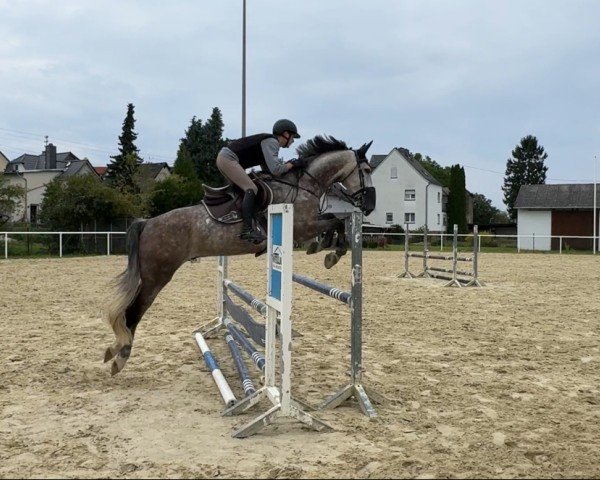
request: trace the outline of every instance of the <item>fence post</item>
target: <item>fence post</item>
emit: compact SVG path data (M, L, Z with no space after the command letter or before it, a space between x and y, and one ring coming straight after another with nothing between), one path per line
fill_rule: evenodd
M532 249L534 253L535 251L535 233L532 233Z
M5 253L5 259L9 258L8 257L8 233L6 232L4 233L5 249L4 247Z
M559 254L562 254L562 236L560 236L559 239Z
M110 232L107 232L107 256L110 256Z
M63 246L62 244L63 234L61 231L59 234L59 257L62 258L63 254Z

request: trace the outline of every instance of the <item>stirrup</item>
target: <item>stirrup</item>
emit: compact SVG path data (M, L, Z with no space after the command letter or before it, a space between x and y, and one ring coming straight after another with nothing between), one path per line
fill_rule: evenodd
M240 239L246 240L250 242L255 244L259 244L265 241L266 241L266 237L259 231L255 230L244 230L239 236Z

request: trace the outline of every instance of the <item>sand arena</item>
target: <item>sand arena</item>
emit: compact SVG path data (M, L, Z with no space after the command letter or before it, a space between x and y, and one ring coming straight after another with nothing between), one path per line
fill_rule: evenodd
M332 433L315 433L294 422L282 422L245 441L230 438L231 431L255 416L260 408L240 417L221 418L222 401L190 335L192 330L215 317L216 259L184 264L139 325L131 358L122 373L112 378L102 356L114 336L99 314L109 281L125 267L126 257L0 260L0 477L128 477L378 478L491 477L599 477L600 440L600 257L567 255L481 254L480 277L488 285L482 289L443 288L438 280L396 278L403 269L403 252L364 252L364 382L397 402L377 407L379 418L369 422L353 402L316 414L337 429ZM295 284L294 327L304 335L295 341L293 395L315 406L347 382L349 359L349 314L344 305ZM330 272L322 268L322 253L311 257L295 252L295 270L341 288L349 285L349 255ZM265 294L264 260L248 256L231 259L230 276L260 298ZM210 342L237 396L242 394L222 338Z

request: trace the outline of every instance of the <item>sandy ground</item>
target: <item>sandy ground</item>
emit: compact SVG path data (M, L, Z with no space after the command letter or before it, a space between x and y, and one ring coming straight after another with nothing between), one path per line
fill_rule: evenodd
M600 427L600 256L482 254L479 274L488 285L482 289L443 288L440 280L396 278L404 263L402 252L364 252L364 384L397 401L377 407L379 418L369 421L353 401L316 415L336 428L334 433L315 433L292 421L283 421L246 440L232 439L231 432L267 408L262 404L241 417L221 417L223 405L212 380L193 343L191 331L215 317L216 259L185 264L158 298L139 326L131 359L122 373L112 378L101 357L113 338L100 313L109 280L124 268L125 257L23 260L0 260L0 477L146 478L151 477L337 478L354 477L390 478L489 477L502 478L599 477ZM349 313L343 305L295 285L294 327L304 335L295 341L293 395L315 406L349 381ZM349 284L348 259L329 272L321 267L323 254L309 257L295 253L295 270L346 289ZM232 258L230 276L259 296L265 293L264 259ZM237 395L241 395L223 339L210 342Z

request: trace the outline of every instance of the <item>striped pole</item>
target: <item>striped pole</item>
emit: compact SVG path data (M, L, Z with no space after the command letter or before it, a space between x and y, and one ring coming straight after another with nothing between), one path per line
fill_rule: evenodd
M251 294L235 283L228 279L225 279L223 282L224 286L256 311L262 315L263 317L266 316L267 310L266 304L257 299Z
M237 371L239 376L242 381L242 386L246 397L247 396L254 394L256 390L255 389L245 364L242 358L241 353L236 343L231 334L227 332L225 335L225 339L228 345Z
M196 332L193 334L202 354L206 364L210 371L222 397L227 407L228 408L233 406L236 402L236 398L223 375L213 355L204 338L200 332Z
M265 357L257 351L247 339L231 321L229 318L225 318L224 322L229 332L232 336L240 345L251 357L253 362L261 371L265 371Z
M316 281L310 278L294 273L292 277L294 282L298 283L311 289L335 299L336 299L350 306L352 296L351 294L335 287L330 286Z

